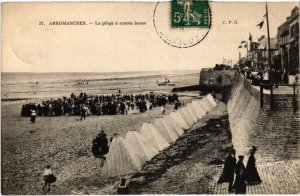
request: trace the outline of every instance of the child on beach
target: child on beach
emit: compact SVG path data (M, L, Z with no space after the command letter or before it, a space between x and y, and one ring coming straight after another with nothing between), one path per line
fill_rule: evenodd
M54 183L56 181L56 177L53 174L50 168L50 165L47 165L45 170L44 171L43 175L44 179L44 186L42 188L43 192L44 190L48 185L48 187L47 191L49 192L50 190L51 183Z
M33 123L35 123L36 116L36 112L37 111L33 110L31 112L31 117L30 121Z
M161 107L161 113L164 114L165 114L165 108L163 104Z

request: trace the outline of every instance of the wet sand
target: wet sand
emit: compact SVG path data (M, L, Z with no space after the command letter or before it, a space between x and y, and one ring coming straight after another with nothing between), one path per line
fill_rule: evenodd
M107 183L106 180L99 178L101 171L101 161L93 156L91 152L92 142L93 138L100 132L101 128L105 129L109 138L115 133L119 133L122 137L130 130L139 130L143 122L152 122L157 117L163 116L158 108L142 113L125 115L103 116L88 116L85 121L80 121L78 116L38 117L35 124L31 124L28 117L21 117L20 115L22 104L30 102L38 103L49 98L40 95L35 97L33 92L31 95L22 94L28 100L13 100L1 102L1 152L2 164L1 168L2 186L2 194L44 194L41 190L43 183L42 173L47 164L51 165L54 173L57 177L57 182L53 184L50 194L77 194L77 189L80 188L83 181L93 181L96 177L104 186L95 190L99 194L110 193L110 188L115 188L111 183ZM127 87L133 94L152 91L169 93L173 87L168 86L160 88L155 83L145 84L145 88L142 81L135 81L141 84L141 88L131 89L129 83ZM180 76L183 80L178 82L178 84L187 85L195 85L198 81L198 75ZM179 95L179 99L187 103L193 99L198 97L198 92L185 92ZM94 91L88 86L78 88L76 92L84 91L90 94ZM174 105L167 105L166 109L167 113L173 111ZM105 94L116 93L116 90L102 91ZM109 83L106 88L112 89L113 84ZM58 94L53 98L58 98L62 96ZM16 96L15 99L23 98L21 96ZM64 96L69 96L66 92ZM77 179L80 183L76 184Z

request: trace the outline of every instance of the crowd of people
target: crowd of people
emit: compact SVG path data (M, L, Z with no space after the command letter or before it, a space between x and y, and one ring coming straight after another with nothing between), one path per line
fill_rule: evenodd
M267 84L269 84L270 80L270 73L269 69L256 69L254 68L248 69L248 67L246 67L242 69L241 68L240 72L245 78L251 80L251 83L256 86L260 85L260 83ZM279 84L287 84L288 82L288 74L286 70L276 69L272 69L273 84L276 86L274 87L278 87Z
M218 181L218 183L222 183L227 182L229 183L228 190L229 193L244 194L246 193L246 188L247 184L250 185L260 184L262 181L258 173L256 166L256 161L254 156L257 149L254 145L250 151L250 154L246 167L245 167L243 162L244 156L238 156L239 159L237 163L235 156L235 150L233 149L230 150L224 164L224 166L222 174ZM234 174L236 174L235 181L234 180Z
M31 116L32 112L36 112L36 116L66 116L64 115L73 116L82 116L83 119L87 115L106 115L127 114L128 111L136 109L140 111L140 112L144 112L157 106L164 106L168 103L176 102L176 107L180 106L180 103L176 94L164 95L166 94L158 95L153 93L147 94L140 94L134 95L124 94L100 95L92 96L82 92L77 96L73 92L69 98L65 97L61 98L48 100L36 105L35 103L31 103L23 105L21 112L21 116Z

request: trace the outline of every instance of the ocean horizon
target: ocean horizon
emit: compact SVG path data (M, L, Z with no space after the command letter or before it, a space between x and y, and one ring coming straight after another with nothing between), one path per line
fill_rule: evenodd
M177 70L173 71L141 71L119 72L62 72L40 73L6 72L1 74L1 90L2 100L11 100L26 99L51 97L55 98L69 95L72 93L86 92L92 94L112 94L117 92L120 90L125 93L141 93L149 91L161 91L168 92L172 90L173 86L157 86L157 81L164 81L166 76L171 82L175 82L177 86L195 85L199 82L200 71L196 70Z
M109 72L1 72L1 83L3 84L28 83L45 82L49 83L56 82L75 82L81 80L89 81L98 80L102 80L132 78L140 77L155 76L161 76L165 75L171 77L180 74L180 75L185 74L195 74L200 72L200 70L172 70L168 71L131 71Z

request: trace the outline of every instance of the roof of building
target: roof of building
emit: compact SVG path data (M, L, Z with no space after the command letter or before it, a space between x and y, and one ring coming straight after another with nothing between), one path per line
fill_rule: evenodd
M284 31L284 30L289 28L289 24L295 19L298 19L299 15L299 6L298 8L297 6L293 8L291 12L291 15L287 17L285 22L284 22L278 27L278 31L282 31ZM281 32L279 34L280 36Z
M291 12L290 21L295 20L293 19L298 19L299 15L299 7L296 6L296 8L295 6Z
M268 40L267 38L263 38L259 40L258 43L258 48L256 49L267 49L268 47ZM277 49L276 45L277 43L277 38L270 38L270 48L273 49Z

